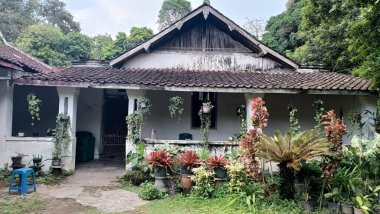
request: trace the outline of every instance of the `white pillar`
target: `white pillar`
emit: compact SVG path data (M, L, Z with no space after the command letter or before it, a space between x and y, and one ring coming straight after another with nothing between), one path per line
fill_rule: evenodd
M66 169L70 169L74 170L75 168L76 145L76 139L75 135L76 131L77 106L77 104L78 97L80 90L76 88L70 88L59 87L57 90L59 98L59 109L58 114L62 113L68 115L70 118L71 126L70 135L72 139L71 144L69 147L68 156L70 156L70 158L65 158L63 159L65 166Z
M251 116L252 118L252 103L251 101L255 98L261 97L262 99L264 96L264 94L259 94L247 93L245 94L244 94L246 102L246 118L247 128L249 131L252 127Z
M4 163L7 163L9 157L5 157L6 149L6 138L12 136L12 123L13 117L12 119L13 109L13 86L9 86L9 81L0 81L0 167L2 167Z
M127 90L128 102L128 115L130 115L134 113L136 108L137 108L136 104L138 99L144 97L145 95L145 91L141 90ZM127 136L126 143L126 155L128 155L128 153L132 151L132 152L135 151L135 147L134 142L129 141L128 137ZM127 166L126 164L126 169L127 171L130 167L129 163ZM129 133L129 128L127 129Z

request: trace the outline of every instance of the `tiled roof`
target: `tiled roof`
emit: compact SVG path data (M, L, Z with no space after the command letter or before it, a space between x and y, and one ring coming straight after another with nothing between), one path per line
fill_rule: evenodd
M16 65L20 67L25 71L30 72L49 72L53 69L51 67L39 61L33 57L19 50L18 49L7 44L3 44L5 45L0 45L0 60L4 60L8 62Z
M109 67L71 67L60 72L42 73L24 77L18 80L20 83L37 82L44 84L41 82L47 82L71 85L75 83L86 83L95 85L110 84L130 85L151 86L194 87L221 88L269 89L289 89L312 90L337 90L360 91L366 91L370 88L371 82L362 78L338 73L328 72L301 72L291 71L287 72L265 71L260 72L256 71L229 72L225 71L199 71L167 69L117 69Z

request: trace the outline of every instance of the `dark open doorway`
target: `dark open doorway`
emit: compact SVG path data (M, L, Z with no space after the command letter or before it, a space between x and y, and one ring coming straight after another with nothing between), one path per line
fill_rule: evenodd
M125 90L106 90L104 98L105 101L103 109L103 127L102 146L102 150L101 157L106 158L125 159L125 148L127 133L126 117L128 114L128 99Z

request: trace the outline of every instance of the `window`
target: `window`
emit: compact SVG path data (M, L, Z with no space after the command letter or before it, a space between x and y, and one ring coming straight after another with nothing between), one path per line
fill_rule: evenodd
M204 102L210 101L214 107L211 112L211 127L209 128L216 128L217 107L217 94L215 93L194 92L193 92L192 97L191 107L192 109L191 115L192 121L192 127L195 128L200 128L201 124L201 122L198 114Z

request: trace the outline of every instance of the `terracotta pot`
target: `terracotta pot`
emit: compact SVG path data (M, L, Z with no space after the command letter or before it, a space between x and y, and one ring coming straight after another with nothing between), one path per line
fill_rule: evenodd
M363 214L364 213L362 209L360 208L358 208L354 207L354 214Z
M353 207L352 205L348 205L343 203L341 205L341 209L343 214L353 214L354 212Z
M193 185L193 183L191 179L191 176L190 175L182 174L181 175L181 182L182 188L186 190L190 189Z

